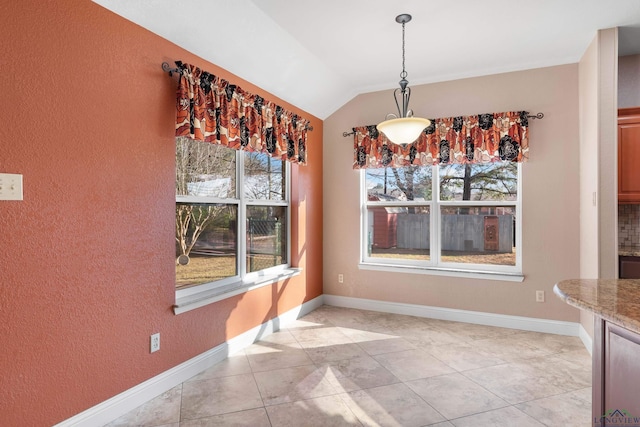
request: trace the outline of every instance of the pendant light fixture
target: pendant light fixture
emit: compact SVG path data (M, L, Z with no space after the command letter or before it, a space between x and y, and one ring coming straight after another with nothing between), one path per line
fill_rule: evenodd
M402 71L400 74L401 79L399 82L400 88L395 89L394 96L398 112L398 115L391 113L386 116L386 120L380 123L376 126L378 130L384 134L390 142L403 146L403 147L415 141L423 130L431 124L431 121L423 118L413 117L413 111L408 108L411 91L408 85L407 74L405 67L405 24L413 18L408 14L402 14L395 18L396 22L402 24Z

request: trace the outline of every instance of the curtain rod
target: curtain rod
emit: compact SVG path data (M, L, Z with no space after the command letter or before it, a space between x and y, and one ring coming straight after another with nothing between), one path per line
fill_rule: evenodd
M530 119L543 119L544 117L544 113L540 112L534 115L528 115L527 117ZM353 131L351 132L343 132L342 136L345 137L347 137L355 134L355 132Z
M163 71L168 73L170 75L168 76L173 76L173 73L177 73L177 74L181 73L179 68L172 68L167 62L163 62L162 65L162 69ZM313 126L311 125L307 125L305 130L312 131L313 131Z
M180 70L177 68L171 68L170 64L166 62L163 62L162 65L162 70L166 72L171 76L172 76L174 72L178 74Z

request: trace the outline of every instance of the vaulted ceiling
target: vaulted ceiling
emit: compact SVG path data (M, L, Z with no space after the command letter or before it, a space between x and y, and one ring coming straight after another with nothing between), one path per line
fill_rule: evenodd
M400 13L409 13L414 17L406 26L406 68L410 85L434 82L578 62L599 28L626 27L620 38L620 54L640 53L640 0L315 0L93 0L99 4L126 18L322 119L327 117L358 94L397 87L402 66L402 27L394 19Z

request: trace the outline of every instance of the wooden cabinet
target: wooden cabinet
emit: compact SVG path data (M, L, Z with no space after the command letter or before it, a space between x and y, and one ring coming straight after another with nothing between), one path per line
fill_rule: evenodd
M593 359L593 411L594 425L600 426L615 425L632 425L620 423L622 414L628 414L634 417L640 416L640 358L640 335L597 317L596 319L594 338ZM601 418L605 414L611 419Z
M554 287L554 293L570 305L591 312L595 315L592 358L593 366L592 387L592 427L613 426L640 426L640 280L574 279L558 282Z
M640 203L640 107L635 108L624 108L618 110L618 203Z

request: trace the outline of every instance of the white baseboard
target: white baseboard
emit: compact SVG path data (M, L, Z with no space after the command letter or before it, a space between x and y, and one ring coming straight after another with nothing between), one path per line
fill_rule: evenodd
M462 310L364 299L324 294L299 306L232 339L121 393L58 424L54 427L90 427L107 424L152 399L250 345L254 342L280 329L283 325L307 314L325 304L334 306L367 310L478 324L580 337L588 351L591 353L592 339L580 324L576 323Z
M160 374L66 420L56 425L55 427L92 427L106 424L114 420L225 359L230 355L239 351L256 341L280 329L283 325L307 314L319 307L323 304L323 295L313 299L230 340Z
M341 307L360 309L429 318L478 324L531 331L571 336L580 336L586 345L585 339L582 337L580 329L581 325L577 323L544 319L505 315L446 308L364 299L324 294L324 304ZM585 330L584 334L588 337Z
M593 343L593 341L591 337L580 323L579 326L579 336L589 353L592 355Z

